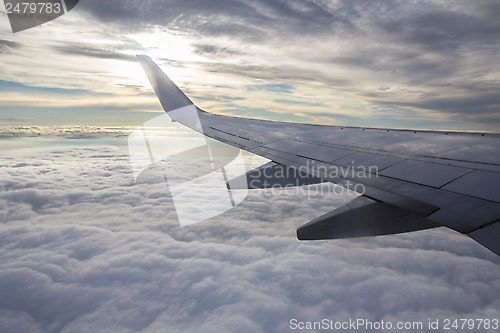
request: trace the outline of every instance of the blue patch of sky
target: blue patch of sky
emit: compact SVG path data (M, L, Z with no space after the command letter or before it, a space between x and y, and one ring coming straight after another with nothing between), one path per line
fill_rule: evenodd
M319 113L311 113L311 116L324 117L329 117L335 119L339 125L374 128L383 128L406 129L452 129L456 127L460 127L461 122L449 121L440 121L424 119L417 119L413 118L409 119L404 119L381 115L374 116L369 118L350 116L345 114L331 113L333 114Z
M304 116L299 116L291 113L289 114L284 114L273 112L269 110L261 108L252 108L240 106L236 106L236 107L225 109L225 111L230 112L238 116L245 117L253 118L255 117L263 119L275 120L291 122L310 122L311 118Z
M58 88L35 86L30 86L15 82L9 81L0 80L0 91L7 92L15 92L38 93L48 93L66 95L78 95L93 94L106 95L101 93L96 93L92 91L81 89L74 89Z
M156 97L157 96L154 91L147 91L143 92L136 94L136 96L152 96Z
M275 102L280 103L288 104L299 105L314 107L326 107L326 105L322 103L318 103L302 101L291 100L283 99L276 99Z
M246 100L246 98L240 97L223 96L222 96L220 97L224 100Z
M211 101L227 101L242 100L246 100L245 98L241 97L233 97L227 96L211 97L193 96L195 99Z
M2 109L0 120L1 127L23 125L44 125L48 126L55 125L84 125L107 126L138 126L158 115L162 114L161 112L155 113L136 110L128 110L122 107L111 108L105 107L83 107L79 108L8 108Z
M43 149L66 148L73 148L77 147L81 148L92 147L109 147L111 146L118 147L127 145L128 138L127 136L115 137L100 137L99 134L95 134L91 137L77 138L61 138L39 137L22 137L18 136L14 137L0 137L0 152L11 151L38 150Z
M282 93L286 93L288 94L293 93L294 89L295 89L294 86L286 84L267 84L263 85L253 85L248 87L249 90L256 91L264 91Z

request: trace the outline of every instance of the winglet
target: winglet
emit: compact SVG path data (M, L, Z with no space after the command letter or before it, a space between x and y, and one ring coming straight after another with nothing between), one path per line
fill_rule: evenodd
M137 59L141 64L149 79L164 109L167 113L188 106L194 105L194 103L185 95L155 63L149 56L143 55L137 55Z

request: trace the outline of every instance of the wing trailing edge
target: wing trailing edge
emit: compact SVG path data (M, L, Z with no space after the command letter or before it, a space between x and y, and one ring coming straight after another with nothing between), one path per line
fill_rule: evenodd
M480 244L487 248L493 252L500 256L500 244L498 235L500 235L500 219L494 222L467 234L470 237Z
M304 225L297 230L297 238L300 240L318 240L331 239L352 238L396 234L433 228L441 226L422 217L392 205L374 200L364 196L360 196L347 204L332 211Z

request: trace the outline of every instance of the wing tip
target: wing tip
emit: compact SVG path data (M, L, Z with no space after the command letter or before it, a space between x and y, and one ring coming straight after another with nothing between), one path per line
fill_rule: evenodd
M185 94L162 70L148 55L135 55L142 66L152 86L166 113L180 109L184 107L194 105L194 104Z

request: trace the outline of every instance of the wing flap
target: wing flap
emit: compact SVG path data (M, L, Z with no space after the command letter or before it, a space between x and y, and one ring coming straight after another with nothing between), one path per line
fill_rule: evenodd
M474 170L465 168L441 164L418 161L406 160L387 168L380 173L382 175L407 181L436 188L438 188L452 181L473 171Z
M352 238L385 235L416 231L438 227L440 226L422 217L400 208L362 196L360 196L349 203L326 214L304 225L297 230L297 236L299 240L318 240L331 239Z
M475 197L500 203L500 173L494 172L476 170L473 172L450 183L443 188L447 190L468 195Z

